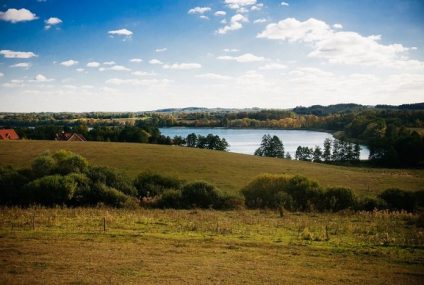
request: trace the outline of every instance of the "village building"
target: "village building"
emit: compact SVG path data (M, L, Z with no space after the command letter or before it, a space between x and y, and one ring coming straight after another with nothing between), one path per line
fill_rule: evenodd
M56 136L55 140L60 141L87 141L85 137L83 135L75 133L61 132L63 133L56 134Z
M0 140L18 140L20 139L17 133L16 133L14 129L0 129Z

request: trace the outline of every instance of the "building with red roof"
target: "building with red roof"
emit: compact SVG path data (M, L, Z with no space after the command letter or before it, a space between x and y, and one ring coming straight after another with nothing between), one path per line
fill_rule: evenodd
M75 133L61 132L63 133L56 134L56 136L55 140L60 141L87 141L85 137L83 135Z
M17 133L16 133L14 129L0 129L0 140L18 140L20 139Z

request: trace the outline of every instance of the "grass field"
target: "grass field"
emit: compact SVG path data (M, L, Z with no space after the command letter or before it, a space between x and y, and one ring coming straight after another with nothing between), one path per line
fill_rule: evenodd
M302 175L319 182L324 186L337 186L350 187L357 193L361 195L374 195L392 187L396 187L407 190L418 190L424 188L424 170L402 169L389 169L346 167L296 161L292 161L239 154L172 146L124 143L85 142L29 141L0 141L0 166L11 165L18 167L29 167L32 159L38 154L46 150L66 149L80 154L87 158L91 164L113 167L121 170L133 177L144 170L151 170L189 180L204 180L213 183L223 190L229 192L236 193L256 176L262 173L281 173Z
M252 211L172 210L133 210L98 208L88 209L10 209L2 208L0 212L0 284L238 284L421 284L424 277L424 232L412 223L416 217L412 214L377 212L368 213L310 214L286 213L282 218L275 212ZM103 227L103 217L106 221L106 232Z

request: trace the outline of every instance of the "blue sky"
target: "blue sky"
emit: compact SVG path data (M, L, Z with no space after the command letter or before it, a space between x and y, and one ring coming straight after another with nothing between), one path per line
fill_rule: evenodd
M328 104L347 102L366 104L396 104L424 102L424 1L308 1L240 0L194 1L147 0L95 1L46 0L18 1L0 1L0 111L138 111L169 107L203 106L208 107L238 107L291 108L299 105Z

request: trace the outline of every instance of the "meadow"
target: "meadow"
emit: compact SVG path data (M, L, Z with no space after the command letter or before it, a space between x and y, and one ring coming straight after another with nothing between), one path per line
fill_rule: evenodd
M300 175L319 182L323 187L338 186L351 188L356 194L374 196L389 188L395 187L406 190L414 191L423 189L424 183L424 169L395 169L352 167L339 166L273 158L259 157L248 155L181 147L148 144L126 143L82 142L34 141L6 141L0 142L0 166L12 165L19 168L28 167L35 156L46 150L54 151L65 149L79 154L87 158L91 164L115 168L133 177L143 171L149 170L191 181L196 180L204 180L214 184L222 190L231 193L237 193L256 176L265 173Z
M417 215L405 213L370 212L326 214L300 213L285 213L283 217L272 211L262 211L164 210L92 208L31 208L27 209L3 208L0 212L0 283L5 284L203 284L341 284L421 284L424 273L424 229L415 227Z

